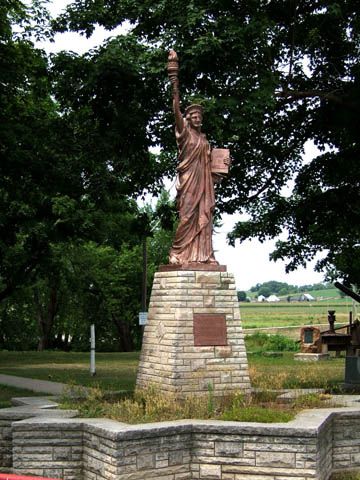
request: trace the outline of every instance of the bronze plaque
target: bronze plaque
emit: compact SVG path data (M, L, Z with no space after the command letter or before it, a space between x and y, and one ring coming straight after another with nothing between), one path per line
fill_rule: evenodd
M227 345L227 334L225 314L194 314L193 331L194 329L194 346L223 346Z

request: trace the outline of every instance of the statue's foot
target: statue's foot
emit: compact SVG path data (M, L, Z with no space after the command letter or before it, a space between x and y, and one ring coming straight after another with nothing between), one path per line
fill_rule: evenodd
M211 256L208 262L209 263L215 265L219 265L219 264L218 260L217 262L214 256Z
M169 264L176 265L180 264L180 262L176 255L173 255L173 254L169 256Z

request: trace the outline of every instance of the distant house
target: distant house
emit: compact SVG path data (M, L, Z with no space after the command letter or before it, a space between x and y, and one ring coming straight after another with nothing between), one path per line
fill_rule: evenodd
M292 302L297 301L295 302L308 301L315 301L316 299L310 294L307 293L303 293L298 296L289 296L287 299L287 301Z
M266 301L271 303L272 302L278 302L281 300L275 295L270 295L266 300Z
M266 301L266 297L262 295L260 295L257 297L257 301L260 302L264 302Z
M302 294L300 298L302 302L303 301L313 301L316 299L313 296L307 293L303 293L305 294Z

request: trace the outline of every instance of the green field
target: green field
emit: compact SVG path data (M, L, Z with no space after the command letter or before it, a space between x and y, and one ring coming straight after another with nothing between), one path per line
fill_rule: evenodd
M307 293L309 293L318 301L323 301L323 299L332 298L330 299L335 299L344 300L340 295L340 291L335 288L331 288L333 289L328 289L314 290Z
M349 323L349 313L352 307L352 301L345 299L330 299L327 301L301 302L287 302L269 303L265 302L259 303L240 303L240 309L243 327L248 328L273 327L279 326L310 325L323 324L327 323L328 310L335 310L336 314L337 324Z

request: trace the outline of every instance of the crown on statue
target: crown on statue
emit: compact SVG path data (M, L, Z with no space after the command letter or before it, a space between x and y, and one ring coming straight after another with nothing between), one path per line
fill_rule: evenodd
M202 106L198 104L192 104L186 108L185 113L186 116L190 115L195 112L199 112L202 116L203 114L203 110L204 110Z

